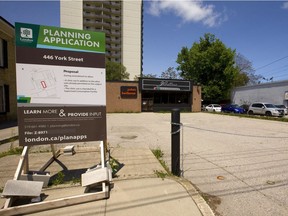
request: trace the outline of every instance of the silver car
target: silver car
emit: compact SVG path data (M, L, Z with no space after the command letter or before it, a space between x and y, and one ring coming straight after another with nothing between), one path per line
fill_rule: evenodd
M279 117L284 116L284 109L278 108L274 105L270 103L256 102L258 103L254 103L249 106L248 114L251 115L255 114L262 115L271 116L275 116Z
M288 108L284 105L274 105L278 108L280 108L284 110L284 114L287 115L288 113Z

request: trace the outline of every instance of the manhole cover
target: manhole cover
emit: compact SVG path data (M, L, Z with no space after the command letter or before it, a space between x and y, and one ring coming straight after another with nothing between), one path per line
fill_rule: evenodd
M129 135L131 136L121 136L122 139L134 139L138 137L134 135Z

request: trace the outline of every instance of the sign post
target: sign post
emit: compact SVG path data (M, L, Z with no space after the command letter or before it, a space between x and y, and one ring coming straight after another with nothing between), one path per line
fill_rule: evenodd
M171 113L171 170L173 175L179 176L181 175L180 164L180 110L178 109L173 109Z

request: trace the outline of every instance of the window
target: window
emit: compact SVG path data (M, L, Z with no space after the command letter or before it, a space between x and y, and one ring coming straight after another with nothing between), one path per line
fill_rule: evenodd
M8 60L7 55L8 55L7 50L7 41L3 40L5 39L0 39L0 68L7 68L8 64Z
M254 103L256 104L252 104L252 107L258 108L262 108L263 106L263 104L259 103Z
M0 84L0 113L6 112L5 111L5 104L4 97L5 99L4 94L5 96L4 91L4 86L1 86Z
M0 85L0 113L10 112L9 111L9 86L7 85Z

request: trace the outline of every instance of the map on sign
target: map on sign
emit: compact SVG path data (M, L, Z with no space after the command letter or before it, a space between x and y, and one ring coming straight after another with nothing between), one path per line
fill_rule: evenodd
M105 69L99 68L59 66L53 65L27 64L19 64L16 65L17 75L17 100L22 106L30 104L87 104L91 105L95 104L105 104L106 100L105 91Z
M21 67L21 71L26 75L17 80L20 82L26 82L26 90L25 92L26 96L33 97L33 98L42 97L56 98L60 96L57 95L57 80L53 69L45 67L44 69L40 67L26 65Z
M57 96L56 85L56 78L53 71L46 70L42 71L37 71L37 70L31 73L31 79L32 85L34 88L32 93L30 94L33 95L35 97L39 96L40 97L55 97Z

